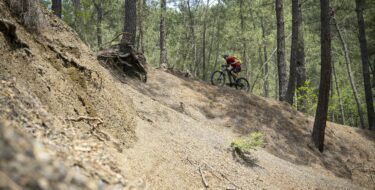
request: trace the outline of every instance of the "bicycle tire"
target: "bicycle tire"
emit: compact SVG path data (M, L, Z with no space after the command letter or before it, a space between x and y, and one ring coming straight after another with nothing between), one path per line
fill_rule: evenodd
M238 78L236 82L236 86L235 84L236 89L246 91L244 92L249 92L250 88L250 84L249 84L248 80L242 77L240 78Z
M211 78L211 84L217 86L223 86L225 83L225 73L221 71L216 71L212 73Z

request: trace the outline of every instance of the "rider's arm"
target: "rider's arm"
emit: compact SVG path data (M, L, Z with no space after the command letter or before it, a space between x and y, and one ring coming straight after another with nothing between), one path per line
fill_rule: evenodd
M235 59L234 63L233 64L233 65L241 63L240 62L240 60L239 59Z
M230 57L226 60L228 64L233 65L240 63L240 60L234 57Z
M234 62L229 63L229 64L233 69L234 65L235 65L240 62L236 61Z

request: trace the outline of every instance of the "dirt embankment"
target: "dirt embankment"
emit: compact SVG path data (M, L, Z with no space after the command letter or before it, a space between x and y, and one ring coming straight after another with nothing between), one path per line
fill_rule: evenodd
M65 189L78 187L91 189L113 187L124 187L128 185L116 162L111 157L112 152L120 152L132 145L136 139L134 131L135 123L135 112L131 99L119 90L121 84L113 79L112 75L98 63L94 54L79 38L73 30L60 20L47 11L43 12L46 27L41 30L39 34L29 33L10 12L5 1L0 0L0 20L2 24L0 29L0 120L2 129L0 143L0 169L1 183L6 177L8 184L17 184L22 188ZM48 160L39 160L40 154ZM4 147L9 147L9 151L5 151Z

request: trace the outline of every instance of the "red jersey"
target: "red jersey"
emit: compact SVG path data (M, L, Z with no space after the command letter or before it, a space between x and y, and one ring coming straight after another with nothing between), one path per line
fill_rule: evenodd
M239 61L236 57L232 56L228 56L226 60L227 64L229 64L234 68L236 68L241 67Z

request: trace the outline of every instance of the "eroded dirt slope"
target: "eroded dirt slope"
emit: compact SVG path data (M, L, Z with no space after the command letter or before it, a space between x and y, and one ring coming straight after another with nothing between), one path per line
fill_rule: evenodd
M98 189L130 186L119 169L118 163L111 156L112 152L120 152L131 145L137 139L134 132L135 122L135 112L131 99L119 90L123 85L113 79L112 75L98 63L94 54L79 38L73 30L60 20L47 11L44 12L46 27L41 30L40 34L32 34L27 31L10 12L5 2L0 0L0 19L2 23L14 26L18 43L22 42L24 46L14 46L14 35L1 28L0 35L0 120L3 134L9 134L0 139L2 147L11 146L9 153L1 148L0 161L1 183L6 176L8 184L18 184L18 188L39 189L51 189L83 188ZM38 160L38 154L34 150L34 143L40 144L42 152L49 158L46 162ZM25 142L17 148L17 141L13 139L12 134L16 138L26 138ZM62 173L54 174L57 169ZM25 159L20 155L26 154ZM68 186L59 185L64 183Z
M228 88L217 88L205 83L174 75L158 70L154 70L149 72L149 80L148 84L129 83L132 89L126 90L135 97L134 103L139 117L136 133L140 138L134 147L125 151L129 153L125 160L126 166L130 166L130 170L136 169L140 171L135 176L141 176L154 186L159 188L166 187L170 189L180 188L195 189L204 187L202 181L202 176L199 172L199 168L204 171L211 188L216 189L234 188L247 189L348 189L374 188L373 175L375 151L374 135L369 132L335 124L329 122L326 137L326 148L324 154L317 151L311 142L311 135L313 120L292 109L288 105L276 101L242 93ZM253 153L257 161L257 165L253 167L246 166L234 156L229 147L234 138L259 130L265 135L266 143L264 148Z

